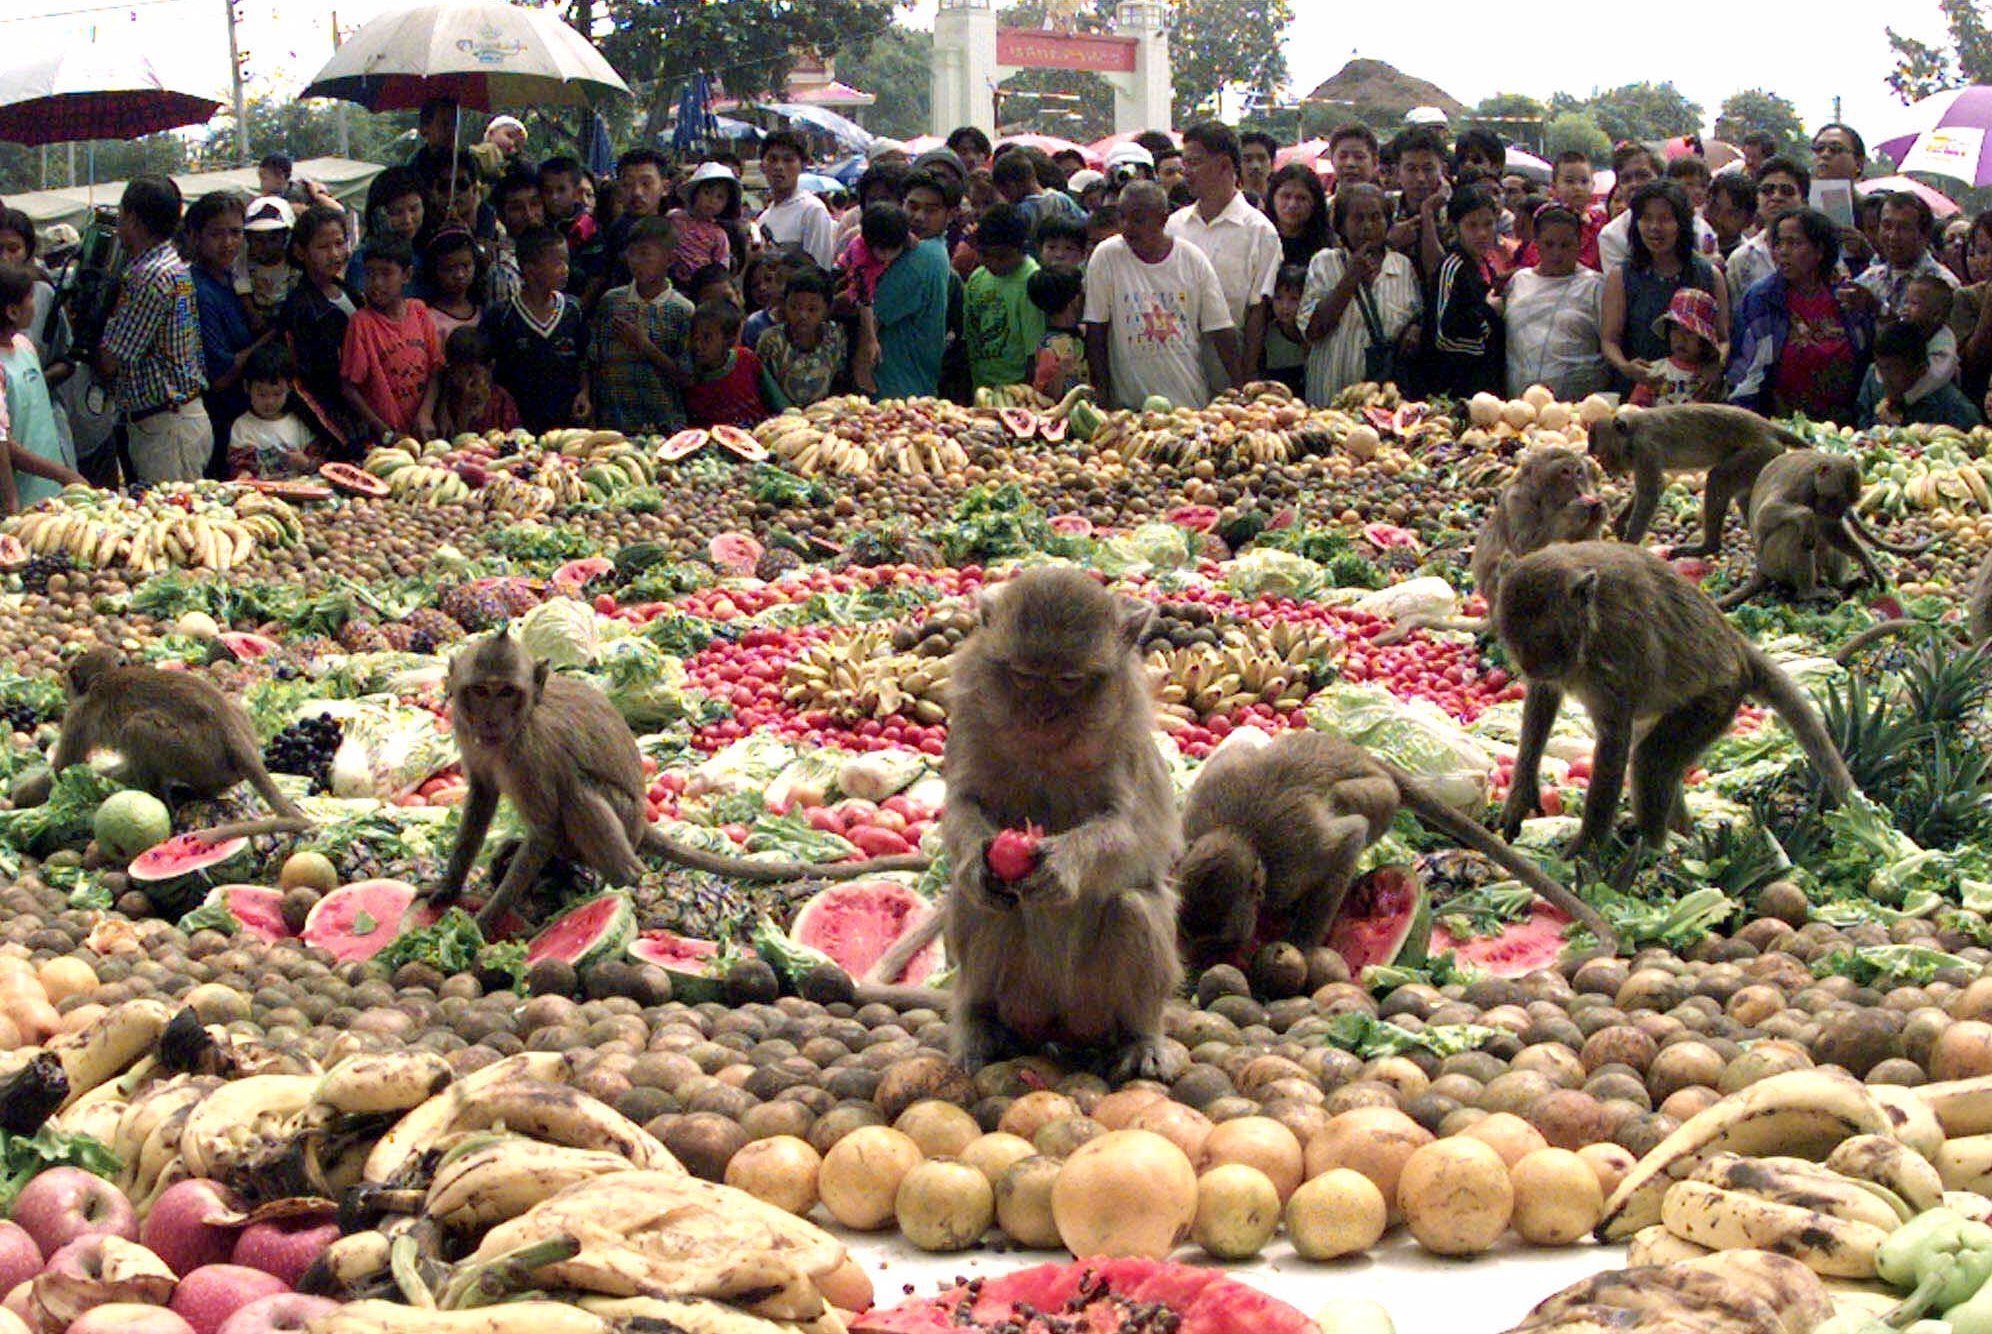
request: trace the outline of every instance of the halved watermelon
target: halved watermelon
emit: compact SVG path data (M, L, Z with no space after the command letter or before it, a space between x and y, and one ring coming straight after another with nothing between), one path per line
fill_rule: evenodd
M1497 935L1457 941L1443 926L1433 926L1430 938L1431 952L1452 951L1458 964L1493 977L1513 978L1556 966L1565 946L1565 932L1572 919L1556 906L1540 898L1533 900L1530 918L1509 924Z
M377 498L384 497L390 494L390 486L386 480L375 476L358 467L345 463L329 462L321 465L318 471L336 489L350 495Z
M1007 1334L1118 1334L1122 1330L1169 1329L1178 1334L1321 1334L1315 1322L1297 1309L1214 1268L1140 1258L1116 1258L1037 1265L950 1289L938 1296L865 1312L849 1319L850 1334L972 1334L1000 1330Z
M402 921L416 897L417 889L407 882L390 879L372 879L353 883L333 890L311 908L300 936L308 944L323 948L342 963L365 961L381 951L399 935Z
M1350 887L1325 943L1343 956L1353 974L1365 967L1421 960L1428 954L1425 939L1438 933L1431 931L1428 896L1414 869L1396 865L1376 868L1356 880Z
M714 565L729 573L744 576L752 576L764 552L762 544L751 536L740 532L723 532L713 536L708 545L708 553Z
M634 929L634 910L630 897L621 891L610 891L585 900L557 917L531 939L527 947L527 961L529 965L545 959L556 959L584 968L624 949Z
M770 456L766 448L759 443L750 432L735 426L727 425L717 425L711 428L711 436L713 443L744 460L752 462L766 461Z
M134 882L152 883L176 879L227 862L248 846L248 838L234 838L211 843L194 831L171 838L142 853L130 863L127 873Z
M1084 516L1075 514L1060 514L1049 519L1048 523L1053 532L1065 536L1084 537L1091 536L1095 529L1091 521Z
M1423 543L1417 533L1409 529L1386 523L1377 522L1365 525L1361 531L1365 540L1379 550L1403 549L1415 552L1423 550Z
M262 635L244 632L223 632L216 637L237 661L251 661L262 658L278 650L280 646L277 641Z
M1039 427L1039 420L1036 414L1028 409L1018 408L1004 408L999 410L999 417L1006 430L1018 440L1030 440L1037 434Z
M701 429L688 429L674 434L664 442L659 451L660 457L667 462L679 461L699 451L712 441L710 433Z
M1165 516L1168 522L1199 532L1209 531L1222 515L1216 507L1196 504L1175 507Z
M812 897L797 914L788 932L793 940L826 954L854 978L862 978L899 939L934 911L933 906L912 888L893 880L860 879L829 887ZM912 959L902 976L885 981L913 985L922 983L945 963L939 938Z
M552 574L550 582L557 591L570 593L583 589L592 580L613 574L616 568L614 562L604 557L591 557L571 561L557 568Z
M272 942L293 938L282 913L283 891L255 884L225 884L210 890L202 906L219 904L234 918L242 934L261 941Z
M724 978L713 969L722 952L715 942L680 936L668 930L658 929L637 935L626 947L626 955L635 961L663 968L670 975L674 999L691 1004L721 1000L724 996Z

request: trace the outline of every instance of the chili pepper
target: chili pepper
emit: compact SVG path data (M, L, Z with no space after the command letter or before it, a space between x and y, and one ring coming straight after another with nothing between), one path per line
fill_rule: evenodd
M1953 1210L1941 1208L1928 1211L1893 1232L1876 1252L1876 1274L1885 1281L1910 1293L1889 1317L1887 1322L1898 1329L1931 1309L1947 1311L1973 1298L1992 1277L1992 1227L1974 1221Z

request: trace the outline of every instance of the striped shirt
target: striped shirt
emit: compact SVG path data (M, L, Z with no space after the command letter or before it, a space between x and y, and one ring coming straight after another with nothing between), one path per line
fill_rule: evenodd
M185 403L200 396L207 388L194 287L190 269L167 241L132 259L125 271L121 295L106 327L102 346L118 360L118 374L112 386L117 405L131 415Z

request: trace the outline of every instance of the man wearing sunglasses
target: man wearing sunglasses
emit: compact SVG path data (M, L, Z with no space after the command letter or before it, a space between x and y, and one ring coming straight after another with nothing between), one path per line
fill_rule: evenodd
M1778 215L1807 206L1811 176L1804 167L1790 158L1780 156L1767 159L1756 174L1756 211L1757 229L1742 242L1728 258L1725 271L1734 308L1752 285L1773 273L1776 267L1770 242Z

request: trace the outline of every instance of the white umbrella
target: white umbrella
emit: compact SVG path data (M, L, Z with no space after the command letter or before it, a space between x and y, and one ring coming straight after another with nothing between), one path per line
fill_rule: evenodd
M76 45L58 53L0 69L0 140L26 145L134 138L207 121L221 105L215 97L168 88L148 58L136 52L95 43Z
M629 95L629 87L586 38L550 12L491 0L437 0L373 19L343 43L300 96L341 98L377 110L415 108L433 97L451 97L462 107L487 111L500 106L591 106L611 93Z
M766 104L769 109L779 113L793 122L801 122L827 133L840 144L862 151L868 148L875 137L857 123L827 107L802 103L784 102Z
M1547 182L1552 179L1553 171L1551 164L1540 157L1510 144L1506 149L1505 167L1508 172L1519 174L1540 182Z

